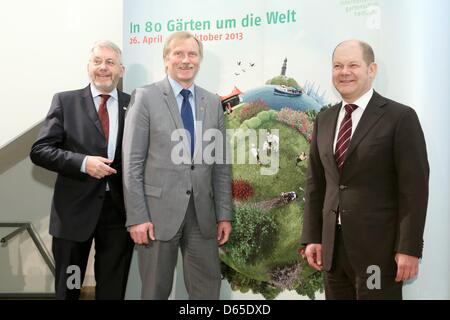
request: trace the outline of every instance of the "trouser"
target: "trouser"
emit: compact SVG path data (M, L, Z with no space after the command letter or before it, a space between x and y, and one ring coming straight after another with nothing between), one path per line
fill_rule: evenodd
M191 197L184 220L175 236L170 241L163 241L157 240L153 241L147 246L137 246L140 274L142 282L141 298L163 300L168 299L172 289L174 272L177 262L178 252L178 248L181 248L183 260L183 270L185 286L189 295L189 299L198 300L214 300L219 298L221 279L220 265L217 240L213 238L208 239L203 237L198 225L193 198Z
M80 242L54 237L52 243L52 249L55 261L55 290L57 299L72 300L78 299L80 295L80 288L84 279L92 241L95 240L95 252L94 271L96 283L96 299L123 299L125 295L126 286L133 249L133 242L124 225L124 216L115 206L109 192L106 192L105 198L99 220L93 235L86 241Z
M367 283L369 275L358 275L353 269L350 263L346 249L342 233L341 226L337 225L332 267L329 272L325 272L325 296L327 300L339 300L356 299L360 300L367 299L383 299L402 300L402 282L395 282L395 275L387 276L381 276L379 289L376 288L370 289Z

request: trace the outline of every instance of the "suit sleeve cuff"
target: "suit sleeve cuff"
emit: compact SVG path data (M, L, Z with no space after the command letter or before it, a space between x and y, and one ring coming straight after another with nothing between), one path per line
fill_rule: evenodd
M83 173L86 173L86 168L87 156L85 156L81 165L80 171Z

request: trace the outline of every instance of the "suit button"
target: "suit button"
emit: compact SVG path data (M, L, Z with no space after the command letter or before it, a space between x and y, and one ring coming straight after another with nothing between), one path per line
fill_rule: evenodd
M104 196L100 196L102 195L98 196L98 198L102 200L103 198L104 200Z
M194 170L195 166L193 165L191 165L191 170Z
M340 190L344 190L347 189L347 186L343 185L340 185L339 188Z
M191 190L187 190L186 193L187 195L191 195Z

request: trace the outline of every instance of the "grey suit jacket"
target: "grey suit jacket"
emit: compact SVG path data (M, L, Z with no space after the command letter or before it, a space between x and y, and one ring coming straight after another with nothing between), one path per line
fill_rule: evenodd
M127 226L143 223L151 221L154 225L156 239L166 241L172 239L183 221L191 194L193 195L198 222L203 236L210 239L216 236L216 221L232 219L231 192L231 173L230 166L224 163L225 153L217 148L217 155L222 160L215 163L192 163L190 155L186 155L184 163L178 164L173 161L173 155L178 148L188 145L186 139L182 143L178 140L172 141L172 135L175 130L184 128L176 100L169 82L167 78L159 82L137 89L133 93L126 117L123 142L123 175L125 204L127 211ZM218 96L195 85L196 121L202 121L197 126L196 148L195 155L197 160L202 155L209 142L205 141L198 135L208 129L218 129L225 138L223 111Z

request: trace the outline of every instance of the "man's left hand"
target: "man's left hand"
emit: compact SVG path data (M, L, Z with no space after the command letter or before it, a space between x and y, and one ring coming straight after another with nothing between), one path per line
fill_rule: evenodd
M231 222L229 221L219 221L217 225L217 237L218 245L221 246L227 242L232 229Z
M400 253L396 253L395 258L397 265L397 274L395 280L397 282L405 281L413 278L417 276L419 267L419 258L417 257L404 254Z

